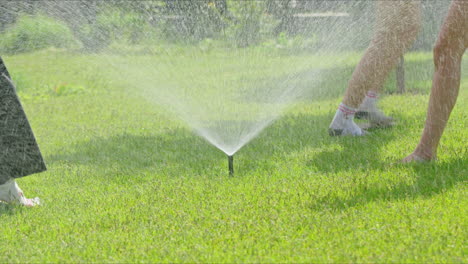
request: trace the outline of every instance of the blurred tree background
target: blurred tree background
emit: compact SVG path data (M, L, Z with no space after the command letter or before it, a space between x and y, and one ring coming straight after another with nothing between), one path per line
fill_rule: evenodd
M350 31L342 39L349 39L353 36L362 36L360 43L348 43L350 47L364 48L368 41L361 41L368 38L372 35L374 1L339 1L317 0L312 1L288 0L243 1L237 0L204 0L188 1L184 0L126 1L115 0L101 1L80 0L74 1L50 0L46 1L36 0L1 0L0 5L0 52L7 53L25 52L49 46L60 48L72 48L92 52L103 50L116 43L123 45L142 45L160 42L187 44L210 43L215 41L239 47L246 47L256 45L273 45L277 47L291 47L312 50L327 44L320 42L322 35L333 34L335 27L349 26ZM414 49L430 50L432 46L449 1L423 1L424 27L421 36L416 43Z

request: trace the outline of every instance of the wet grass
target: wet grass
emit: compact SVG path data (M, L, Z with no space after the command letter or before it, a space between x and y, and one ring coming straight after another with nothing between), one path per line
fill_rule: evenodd
M401 165L397 162L412 151L418 140L423 126L430 85L431 54L410 54L408 62L408 89L417 88L417 92L400 95L386 95L381 102L382 108L399 120L395 128L376 131L364 138L330 138L326 131L345 86L349 68L336 70L342 74L324 86L331 91L319 97L306 98L235 155L235 177L228 177L226 156L187 129L183 123L174 120L162 109L127 91L114 80L102 78L97 85L92 82L102 74L84 66L80 55L67 55L51 52L5 58L15 80L20 79L19 92L49 168L48 172L18 180L29 196L40 195L44 206L31 209L0 204L0 262L466 262L467 212L466 184L468 172L467 130L468 77L465 71L458 101L441 143L438 163ZM49 89L58 83L65 83L71 87L84 87L76 92L55 94ZM386 89L391 89L393 85L390 79Z

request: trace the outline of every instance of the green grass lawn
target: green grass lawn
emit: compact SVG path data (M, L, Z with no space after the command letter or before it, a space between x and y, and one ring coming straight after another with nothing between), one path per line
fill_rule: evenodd
M423 127L431 82L432 61L430 52L407 54L407 82L409 94L394 95L394 76L389 78L381 104L382 109L399 120L394 128L374 131L369 137L328 137L327 130L358 56L354 55L337 69L328 69L336 77L324 81L314 94L304 98L235 155L235 177L228 177L226 155L198 136L161 106L144 99L141 93L129 89L124 77L109 71L99 61L115 61L119 59L54 51L44 51L5 58L48 166L48 172L17 180L27 195L41 197L43 207L29 208L0 204L0 262L330 262L467 262L466 245L467 234L468 116L468 62L464 61L464 73L459 97L439 149L439 161L426 164L398 164L399 160L411 152L416 145ZM278 72L286 72L293 61L305 61L313 57L281 55L286 62ZM275 77L278 62L260 70L266 79ZM176 65L181 72L194 72L193 62ZM220 59L218 54L211 54L201 64ZM233 72L240 72L245 65L233 64ZM207 82L220 81L215 73ZM162 71L160 78L171 75Z

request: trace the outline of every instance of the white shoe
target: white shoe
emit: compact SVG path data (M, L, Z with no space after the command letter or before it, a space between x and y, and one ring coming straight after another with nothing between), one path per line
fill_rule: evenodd
M362 136L368 134L365 130L361 129L354 121L354 115L347 115L342 112L338 109L337 111L328 131L330 136L342 136L346 135L357 136Z
M34 207L32 206L40 205L40 201L38 197L31 199L29 199L24 196L23 192L19 187L17 183L13 179L8 181L4 184L0 186L0 201L13 204L20 204L29 207Z

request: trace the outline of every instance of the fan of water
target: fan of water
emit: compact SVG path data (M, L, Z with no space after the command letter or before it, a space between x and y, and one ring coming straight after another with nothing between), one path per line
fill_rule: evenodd
M362 52L367 45L372 34L375 3L371 1L230 1L223 0L203 1L175 1L24 1L23 5L63 21L80 37L82 51L102 54L99 60L105 60L108 67L103 71L117 71L121 77L118 81L146 100L162 105L187 124L198 134L231 157L244 146L275 120L290 106L297 101L327 93L322 86L327 80L335 78L336 68L357 63L349 57ZM21 8L19 4L0 4L0 10L6 15L17 15ZM112 39L122 39L126 40L114 45L108 45ZM346 84L345 79L338 90L344 91ZM435 39L435 33L427 33L429 39Z
M351 52L342 52L356 46L363 46L368 38L349 35L349 29L361 24L368 25L371 16L351 17L344 8L356 8L358 3L335 2L323 5L324 11L309 11L314 13L298 14L290 18L298 21L289 24L275 41L259 43L257 35L250 33L256 27L262 27L261 23L271 23L275 26L279 21L266 22L270 15L266 14L268 6L260 2L247 2L239 1L230 4L248 14L239 14L233 19L246 20L237 23L250 23L238 32L222 32L219 40L200 37L207 33L202 30L194 33L184 32L190 39L202 39L195 44L186 44L174 50L170 48L151 50L140 56L124 56L125 63L113 63L113 66L123 73L128 81L128 86L139 91L149 100L163 105L184 121L197 133L229 156L233 155L281 115L284 110L293 103L316 90L324 78L332 78L324 71L346 62ZM180 27L184 26L183 19L194 19L205 29L210 27L211 20L205 20L190 13L176 12L177 16L171 22ZM210 12L211 6L198 1L199 12ZM311 36L298 38L300 32ZM261 34L260 28L255 34ZM251 19L247 16L258 16ZM146 35L149 40L152 36Z

